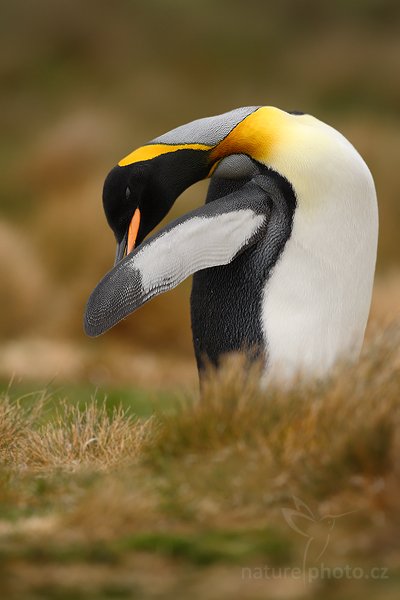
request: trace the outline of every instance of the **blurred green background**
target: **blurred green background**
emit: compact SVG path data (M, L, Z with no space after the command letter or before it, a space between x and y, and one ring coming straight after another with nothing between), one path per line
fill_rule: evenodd
M1 0L0 34L1 122L0 235L0 377L7 381L12 375L38 381L82 381L97 385L129 381L144 386L196 381L189 322L189 283L153 301L99 340L85 339L82 329L82 314L89 293L113 262L115 242L104 218L101 203L102 182L109 169L128 152L165 131L196 118L224 112L239 106L264 104L311 113L342 131L364 156L374 176L378 193L381 221L378 274L396 273L399 263L400 195L400 3L396 0L298 0L294 1L228 0L193 2L181 0L111 1L43 0ZM174 208L173 215L203 202L207 184L201 182L185 193ZM397 283L379 295L390 302Z

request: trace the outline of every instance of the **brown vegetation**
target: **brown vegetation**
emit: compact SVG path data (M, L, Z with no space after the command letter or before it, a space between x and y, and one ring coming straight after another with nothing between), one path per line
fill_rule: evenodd
M400 382L399 325L393 325L384 332L371 338L358 365L341 365L328 381L298 382L287 390L260 387L258 367L243 371L240 357L231 357L220 372L210 370L200 395L185 396L174 413L159 411L149 420L140 421L121 410L108 413L105 404L94 401L80 408L64 402L54 408L45 397L31 409L24 407L24 398L15 403L6 395L1 402L1 490L4 514L0 520L0 549L5 573L19 580L5 579L11 599L19 589L71 594L86 587L98 597L117 582L111 571L105 579L89 566L104 560L125 583L124 592L127 598L138 585L143 597L155 598L152 569L160 568L157 587L164 597L174 597L173 588L199 597L200 573L184 580L192 565L207 564L207 578L226 564L222 579L230 591L221 590L219 598L263 597L261 589L240 583L240 592L232 590L232 580L239 580L241 566L269 564L290 567L302 566L305 540L287 525L281 511L299 497L321 520L326 514L341 515L323 559L327 565L386 566L391 577L381 584L380 598L400 569L396 547L399 531ZM315 598L322 587L327 598L335 597L328 580L305 587L289 578L282 579L282 597ZM39 551L45 566L42 576L34 575L30 569ZM338 588L348 592L354 582L342 580Z

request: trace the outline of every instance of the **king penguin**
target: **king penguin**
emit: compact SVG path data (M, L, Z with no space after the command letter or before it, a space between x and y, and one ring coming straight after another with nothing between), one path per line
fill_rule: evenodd
M221 115L200 119L179 127L138 148L125 157L109 173L104 183L103 204L107 220L116 238L117 248L115 264L93 291L88 301L85 316L85 332L91 336L100 335L155 296L172 289L193 273L191 313L194 348L199 372L208 361L218 366L221 355L237 350L264 362L266 376L290 379L299 374L317 377L326 375L338 359L356 359L361 349L370 306L377 248L378 226L377 200L373 178L366 164L350 142L334 128L307 114L287 112L270 106L253 106L236 109ZM178 196L193 183L210 177L206 204L180 217L152 236L145 238L168 212Z

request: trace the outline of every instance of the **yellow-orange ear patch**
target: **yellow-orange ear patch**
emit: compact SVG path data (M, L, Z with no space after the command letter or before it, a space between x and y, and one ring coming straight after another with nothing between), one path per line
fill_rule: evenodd
M240 153L246 154L256 160L263 161L268 157L279 134L279 130L283 127L286 116L284 112L273 107L262 107L248 116L242 121L218 144L213 149L210 156L213 162L218 160L231 154Z

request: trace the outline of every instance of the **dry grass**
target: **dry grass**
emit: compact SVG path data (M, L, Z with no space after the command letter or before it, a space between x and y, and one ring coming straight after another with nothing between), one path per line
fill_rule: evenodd
M52 470L61 468L71 470L82 468L89 468L97 470L106 470L136 458L143 442L149 434L153 425L152 419L140 421L121 408L114 408L110 415L105 402L101 403L93 399L82 407L70 403L65 399L58 403L51 416L46 415L52 399L43 392L40 398L25 408L22 400L12 401L7 393L0 397L0 458L2 463L15 468Z
M389 597L394 579L400 570L397 542L400 531L400 433L400 326L395 324L380 333L371 336L358 365L340 365L328 381L298 382L290 389L260 388L257 366L243 371L239 357L231 357L221 371L210 370L200 395L193 393L172 413L157 412L151 419L141 421L120 410L111 412L94 399L81 409L65 401L49 412L48 399L33 410L5 396L1 400L2 470L0 485L0 554L8 580L9 598L17 597L14 578L25 593L32 589L52 599L60 592L106 598L107 582L100 574L103 565L113 565L118 578L110 575L108 581L126 581L124 595L131 598L137 584L143 598L187 596L208 597L199 580L213 581L214 570L224 582L218 598L262 598L262 589L232 585L242 566L259 564L301 566L305 539L287 526L281 509L293 507L293 497L302 499L316 516L316 523L326 515L351 513L338 520L323 559L325 564L375 565L389 567L390 582L380 583L379 598ZM281 597L317 598L321 588L327 598L338 597L328 582L320 581L315 589L284 579ZM361 590L367 599L376 597L376 590L358 582L353 597ZM31 572L38 555L46 566L42 576ZM155 568L161 572L157 593L151 586ZM342 581L339 588L349 593L355 581ZM53 580L53 589L47 589L48 576ZM200 573L196 565L206 565ZM74 571L74 587L69 578Z
M350 509L367 511L370 519L381 519L383 510L389 520L397 513L396 504L400 499L399 469L400 441L400 327L394 325L370 340L358 365L341 365L329 380L306 383L299 381L290 389L283 391L276 387L263 390L258 385L257 368L243 372L237 359L228 362L224 371L211 371L203 387L202 397L194 402L187 402L177 414L161 417L162 425L145 446L153 464L162 470L172 463L179 466L170 481L164 484L173 504L199 523L212 523L216 526L231 526L245 515L250 522L273 522L276 515L274 507L280 506L294 495L322 507L322 511L343 512Z
M340 365L328 380L308 382L298 381L285 391L274 385L265 389L259 385L259 370L258 365L245 369L241 357L229 357L222 370L210 369L206 378L203 382L201 398L194 402L190 402L176 415L166 416L157 441L163 454L181 455L187 452L210 451L232 444L255 446L262 444L268 447L274 455L284 457L287 453L293 465L293 456L308 455L316 448L319 456L322 448L327 448L340 461L345 457L339 456L339 449L347 448L352 440L360 440L370 431L375 440L381 427L383 432L379 437L383 444L389 444L389 430L394 431L397 425L397 413L400 390L400 327L394 324L385 331L375 335L366 346L358 365ZM377 460L377 445L365 440L366 451L369 446L372 454ZM373 461L369 465L367 457L362 467L367 471L374 470ZM333 441L330 434L333 427L339 435ZM346 428L340 433L340 425L347 422ZM354 456L359 452L354 447Z
M33 431L21 449L24 463L32 467L48 469L59 467L70 469L75 469L79 467L88 467L98 469L109 469L116 465L120 465L127 461L131 461L137 457L144 439L148 436L152 426L152 420L141 422L129 415L122 408L115 408L109 416L105 404L100 405L93 400L82 408L69 404L66 399L57 411L55 416L52 420L37 431Z
M20 449L32 432L33 427L43 407L45 400L45 392L35 396L37 400L35 404L25 404L30 395L24 398L20 398L15 401L10 399L9 390L5 393L0 395L0 464L11 464L15 466L18 464L18 456Z

